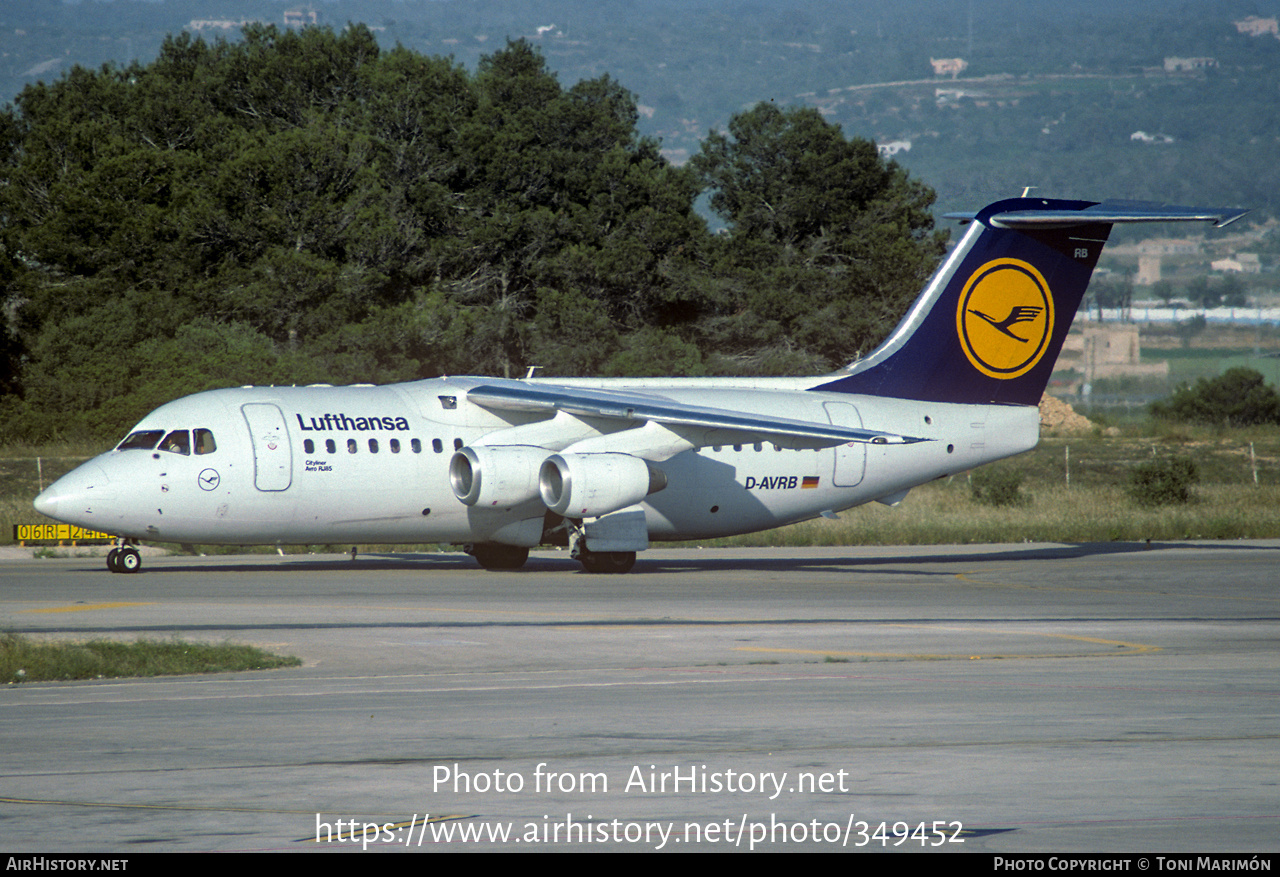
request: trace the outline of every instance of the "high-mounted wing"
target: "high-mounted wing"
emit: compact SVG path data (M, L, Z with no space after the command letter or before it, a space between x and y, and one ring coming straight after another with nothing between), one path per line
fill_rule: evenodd
M769 442L785 448L824 448L852 442L879 444L907 444L928 440L890 433L687 404L654 394L506 380L488 379L467 390L468 401L494 411L545 412L616 423L619 429L592 441L615 450L627 446L627 452L652 460L663 459L686 449L718 444Z

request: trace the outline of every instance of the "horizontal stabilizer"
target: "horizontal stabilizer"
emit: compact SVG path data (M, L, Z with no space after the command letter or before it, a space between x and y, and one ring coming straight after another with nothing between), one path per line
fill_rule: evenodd
M1022 229L1051 229L1103 223L1107 224L1157 222L1211 222L1217 227L1224 227L1249 212L1245 209L1187 207L1150 202L1109 200L1081 209L1051 210L1010 210L992 214L985 218L988 224L997 228ZM971 213L949 213L944 218L971 222L978 215Z

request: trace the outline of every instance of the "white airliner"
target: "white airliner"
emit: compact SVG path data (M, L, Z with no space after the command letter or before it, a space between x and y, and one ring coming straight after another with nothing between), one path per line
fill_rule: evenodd
M912 487L1031 449L1039 438L1038 402L1113 223L1202 221L1224 226L1247 211L1175 207L1131 202L1088 202L1021 198L996 202L976 214L950 216L970 223L966 232L891 336L873 353L836 374L806 378L602 379L508 379L448 377L384 386L244 387L203 392L164 405L144 417L120 444L58 480L35 499L36 509L52 518L119 537L106 565L114 572L139 571L138 540L210 544L463 543L485 569L518 569L537 544L566 544L589 572L626 572L650 542L708 538L768 529L876 501L896 505Z

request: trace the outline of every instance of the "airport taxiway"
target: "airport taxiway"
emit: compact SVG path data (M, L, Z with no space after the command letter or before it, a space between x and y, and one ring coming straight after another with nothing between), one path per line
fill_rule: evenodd
M0 819L10 848L30 851L303 850L336 821L375 826L373 849L939 849L992 852L1275 852L1280 825L1280 542L649 551L628 576L587 576L561 552L536 553L521 573L485 573L464 555L150 557L141 575L110 575L98 559L10 560L0 565L0 621L7 630L46 638L151 637L255 643L305 660L299 669L219 676L8 685L0 697ZM453 818L424 829L403 826L423 814ZM894 824L924 833L897 844Z

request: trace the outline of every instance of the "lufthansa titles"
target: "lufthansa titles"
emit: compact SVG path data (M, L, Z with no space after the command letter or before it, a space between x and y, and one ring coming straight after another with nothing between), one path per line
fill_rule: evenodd
M342 413L319 416L310 416L306 419L300 414L295 414L301 431L408 431L410 427L406 417L379 416L365 417L350 417Z

